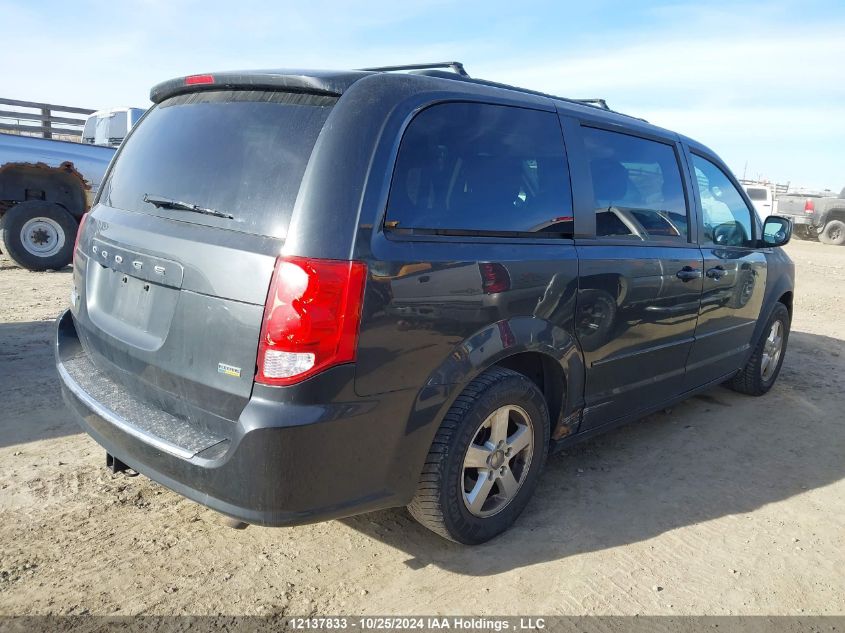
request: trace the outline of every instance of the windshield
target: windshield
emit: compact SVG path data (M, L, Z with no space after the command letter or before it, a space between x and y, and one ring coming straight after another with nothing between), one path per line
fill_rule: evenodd
M266 91L208 91L173 97L154 107L126 141L102 190L100 202L112 207L245 232L284 238L302 178L316 140L336 99L330 97ZM166 206L156 206L143 201L146 195L180 201L233 216L234 219L197 213L185 213Z

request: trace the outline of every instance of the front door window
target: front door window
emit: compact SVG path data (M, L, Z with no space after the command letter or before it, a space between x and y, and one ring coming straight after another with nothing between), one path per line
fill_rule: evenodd
M717 165L697 155L693 155L693 164L698 185L703 219L704 233L702 242L719 246L742 246L751 247L754 243L754 232L751 211L742 196L725 173Z

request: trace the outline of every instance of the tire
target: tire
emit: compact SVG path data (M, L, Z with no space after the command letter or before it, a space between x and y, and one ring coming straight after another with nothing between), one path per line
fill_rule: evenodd
M78 223L63 207L56 204L42 201L28 201L17 204L6 212L0 219L0 242L6 255L18 266L35 271L63 268L71 263Z
M549 444L549 416L545 398L535 383L522 374L504 368L491 368L480 375L467 386L449 410L436 434L421 474L416 493L408 508L413 517L424 526L447 539L464 544L481 544L506 530L523 511L534 491L546 460ZM469 452L471 442L476 448L472 450L475 457L486 455L485 468L466 467L465 459L471 459ZM494 451L486 447L494 446L493 426L499 429L507 428L505 443ZM474 500L478 502L474 511L469 508L475 490ZM526 441L531 441L530 447L518 449ZM504 426L495 423L504 420ZM509 446L513 452L504 452ZM494 412L503 417L493 417Z
M733 390L747 395L759 396L768 392L774 384L779 374L785 356L790 329L790 315L786 306L778 302L769 317L760 339L757 343L751 356L745 366L730 380L724 385ZM780 324L779 328L781 340L776 359L772 359L772 347L771 338L776 323Z
M845 222L838 220L831 220L826 223L823 229L819 234L818 238L823 243L831 245L845 245Z

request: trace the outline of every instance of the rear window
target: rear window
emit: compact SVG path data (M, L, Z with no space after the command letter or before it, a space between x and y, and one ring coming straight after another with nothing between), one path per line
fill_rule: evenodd
M759 188L746 188L746 191L750 199L756 201L763 200L767 200L767 193L765 189Z
M126 141L102 190L100 202L113 207L245 232L284 238L303 175L317 138L336 99L329 97L268 91L207 91L172 97L154 107ZM234 216L230 219L154 206L144 200L145 195L184 202Z
M392 181L385 226L393 230L452 235L487 235L520 236L543 233L548 237L571 237L573 224L571 195L562 135L557 116L553 113L513 107L473 103L447 103L430 107L419 114L410 124L401 143Z

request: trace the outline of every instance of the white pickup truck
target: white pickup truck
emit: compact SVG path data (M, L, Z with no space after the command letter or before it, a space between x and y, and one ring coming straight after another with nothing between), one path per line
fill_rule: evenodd
M0 133L0 250L19 266L32 270L60 269L71 262L79 220L89 208L116 148L143 112L136 108L116 108L91 114L86 121L81 143L12 134Z
M753 184L747 183L742 185L748 195L757 213L762 221L767 217L771 215L777 215L777 200L775 197L773 188L765 184Z

